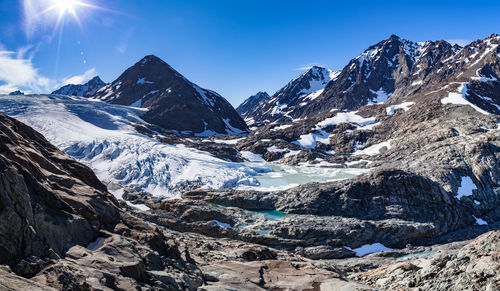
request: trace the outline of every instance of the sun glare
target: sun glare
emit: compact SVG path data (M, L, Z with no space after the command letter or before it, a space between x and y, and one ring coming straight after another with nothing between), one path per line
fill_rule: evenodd
M58 27L65 15L70 14L78 24L81 26L79 17L77 12L78 8L86 7L89 8L95 8L94 5L89 4L87 0L50 0L48 6L45 10L40 13L45 14L54 11L58 12L58 19L57 17L56 27Z
M54 1L54 5L58 7L59 11L63 13L74 11L74 7L78 4L78 1L74 0L52 0Z

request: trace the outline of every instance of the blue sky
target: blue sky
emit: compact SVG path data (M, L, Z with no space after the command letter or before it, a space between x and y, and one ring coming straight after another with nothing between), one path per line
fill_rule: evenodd
M34 92L47 92L67 82L81 82L97 74L106 82L113 81L127 68L147 54L156 54L192 81L203 87L217 91L236 106L250 95L260 91L274 92L302 72L303 68L315 64L338 70L369 46L394 34L415 41L445 39L463 43L485 37L492 33L500 33L500 2L496 1L310 1L255 1L121 0L78 0L99 8L76 5L74 9L80 23L76 22L69 9L63 16L60 25L56 26L61 6L40 15L43 10L65 0L1 0L0 5L0 94L18 88Z

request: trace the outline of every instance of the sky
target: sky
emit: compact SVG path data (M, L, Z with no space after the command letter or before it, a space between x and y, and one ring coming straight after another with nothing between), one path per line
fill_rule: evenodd
M98 74L105 82L112 82L125 70L146 55L155 54L193 82L219 93L236 106L248 97L259 91L266 91L271 95L310 66L318 65L339 71L353 58L370 46L394 34L413 41L437 40L442 39L462 45L500 31L500 1L443 1L435 0L403 1L321 1L241 0L237 1L144 0L0 0L0 94L19 89L33 93L49 93L64 84L84 82Z

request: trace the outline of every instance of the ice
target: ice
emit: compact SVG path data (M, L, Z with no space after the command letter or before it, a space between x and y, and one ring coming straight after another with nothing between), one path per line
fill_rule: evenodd
M459 199L466 196L470 196L474 193L472 193L473 190L477 190L477 188L470 176L465 176L461 178L461 184L459 188L458 189L456 198Z
M296 166L274 163L270 163L265 165L266 168L262 168L261 173L255 177L259 182L259 186L252 186L240 185L235 189L245 190L268 191L285 190L301 184L313 182L326 182L352 178L353 177L369 171L365 169L321 167L315 165L303 164Z
M361 257L372 253L388 251L393 250L393 249L384 246L383 244L379 243L376 243L372 244L367 244L355 249L352 249L348 247L343 247L349 250L356 252L356 256Z
M386 147L388 151L391 147L390 144L391 140L387 140L389 141L382 142L378 144L374 144L374 145L368 147L361 150L357 150L352 154L354 155L369 155L371 156L379 154L381 149L385 147Z
M244 159L251 162L265 162L265 161L262 157L262 155L253 153L249 151L241 151L240 154L242 157Z
M72 157L92 168L101 181L107 183L111 182L124 186L134 187L150 193L155 196L169 198L179 196L182 188L188 185L202 185L208 188L216 189L236 187L241 184L250 185L259 184L252 176L256 174L253 168L240 163L227 162L217 158L208 153L180 145L171 145L159 142L155 139L138 133L131 123L145 123L140 117L147 110L138 108L110 104L96 100L92 101L85 98L54 95L26 95L24 96L1 96L0 101L0 111L29 125L41 133L50 141Z
M304 148L309 148L313 149L316 148L317 142L320 142L324 144L329 144L330 142L330 137L333 135L321 130L320 129L319 133L311 133L303 135L301 135L297 141L291 142L298 145Z
M449 92L449 95L446 97L441 99L441 103L444 104L449 104L468 105L475 109L477 111L483 114L487 115L490 114L486 111L473 104L466 99L468 89L467 88L467 83L461 83L461 84L458 89L458 92Z

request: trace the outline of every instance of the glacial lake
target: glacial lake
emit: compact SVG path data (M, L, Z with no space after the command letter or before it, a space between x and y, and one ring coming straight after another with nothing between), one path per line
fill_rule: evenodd
M251 186L241 185L236 189L247 190L272 191L273 190L284 190L296 186L312 182L326 182L352 178L363 173L368 172L368 169L350 168L340 168L324 166L308 165L293 166L274 163L263 163L249 162L244 164L256 169L254 177L259 182L260 186Z

